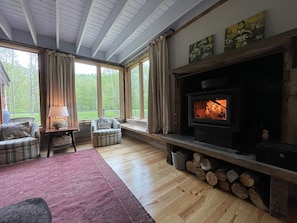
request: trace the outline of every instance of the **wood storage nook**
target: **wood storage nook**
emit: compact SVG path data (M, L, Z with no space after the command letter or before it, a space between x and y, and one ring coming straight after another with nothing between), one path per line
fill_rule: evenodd
M263 130L269 130L269 140L297 147L297 121L296 116L297 102L297 29L289 31L250 44L244 47L228 51L170 71L175 83L174 112L175 124L173 134L163 135L162 139L167 143L167 163L171 163L170 153L175 146L197 153L188 163L189 171L201 179L223 190L232 192L242 199L249 200L258 207L269 212L273 216L286 221L290 220L297 221L297 171L283 166L279 165L279 158L284 165L292 156L281 153L277 154L275 160L267 160L275 155L268 156L264 153L260 154L264 160L258 161L257 146L263 139L261 135ZM240 106L245 105L236 110L241 116L237 118L239 124L233 125L237 132L228 140L232 141L232 147L205 142L196 139L196 127L189 126L189 120L188 95L195 94L195 91L203 91L200 85L202 80L215 79L225 75L236 81L237 87L244 89L240 93ZM265 110L266 105L257 104L254 100L276 108ZM266 81L275 78L269 87L265 85ZM205 158L216 162L203 164L204 158ZM268 122L260 122L258 117L267 118ZM224 132L215 130L213 135L217 136ZM293 157L297 155L297 150L290 151ZM212 129L207 133L207 137L211 137ZM203 131L209 130L204 127ZM260 105L261 110L257 110ZM224 140L224 135L220 141Z
M269 183L268 176L233 165L228 164L224 163L220 160L199 154L201 164L207 163L206 167L200 166L193 166L193 162L197 159L197 154L199 153L194 153L193 160L189 160L185 162L187 162L186 169L191 173L196 175L198 179L207 182L209 185L217 187L225 191L228 191L236 196L241 199L246 200L249 198L252 203L256 206L265 211L269 211L268 207L269 199L269 190L266 189L269 188ZM195 171L192 171L194 167Z

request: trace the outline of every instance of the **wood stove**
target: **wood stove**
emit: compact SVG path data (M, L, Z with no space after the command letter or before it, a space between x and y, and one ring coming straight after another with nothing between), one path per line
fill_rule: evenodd
M236 149L239 144L240 122L240 89L219 89L221 90L206 91L188 94L188 124L190 127L194 127L194 137L196 141L209 143L229 148Z

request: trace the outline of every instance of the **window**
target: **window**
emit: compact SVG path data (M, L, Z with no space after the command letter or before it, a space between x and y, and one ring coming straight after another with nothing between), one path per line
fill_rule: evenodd
M148 114L148 92L149 70L149 60L146 59L130 69L129 68L130 82L130 92L131 96L130 101L131 106L130 111L130 117L127 117L133 119L147 120Z
M85 61L76 60L80 62L75 62L76 88L76 97L78 117L79 121L91 120L96 118L100 116L116 118L120 118L123 117L122 110L122 101L120 92L124 90L121 88L123 79L120 77L123 76L122 68L118 67L95 63L88 63Z
M37 52L30 52L12 49L4 47L0 47L0 63L1 91L2 123L8 123L10 119L20 117L34 117L34 121L40 125L40 100L39 87L38 56ZM4 81L8 77L7 82Z
M121 117L120 110L120 79L119 70L105 67L101 67L101 77L102 99L102 115L105 117Z
M79 63L75 63L75 76L76 96L77 110L78 120L82 121L85 120L90 120L95 118L98 117L97 94L97 67L94 65Z

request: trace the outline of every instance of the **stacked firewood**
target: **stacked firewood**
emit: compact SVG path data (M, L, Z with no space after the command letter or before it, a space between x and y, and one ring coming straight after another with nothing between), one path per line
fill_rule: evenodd
M263 210L268 211L269 193L269 184L267 176L233 165L225 163L220 160L209 157L198 153L193 153L193 160L186 161L186 170L196 175L197 178L204 181L213 186L216 186L225 191L229 191L238 197L245 200L249 200L256 206Z

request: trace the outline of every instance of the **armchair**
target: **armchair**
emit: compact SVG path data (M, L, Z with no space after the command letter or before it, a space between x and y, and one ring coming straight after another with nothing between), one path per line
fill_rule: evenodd
M91 135L94 148L95 147L101 147L121 143L121 138L122 136L120 122L114 118L110 118L100 117L91 121Z

